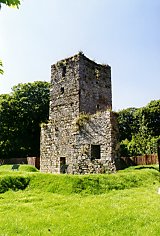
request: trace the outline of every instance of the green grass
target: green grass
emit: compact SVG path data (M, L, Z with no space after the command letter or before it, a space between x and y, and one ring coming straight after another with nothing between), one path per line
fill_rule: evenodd
M12 171L13 172L3 171L0 180L10 177L14 184L14 180L19 177L30 180L24 190L14 191L10 188L10 190L0 194L0 236L28 235L33 236L53 235L58 236L109 236L142 236L140 235L151 236L160 235L160 226L159 222L160 214L160 196L157 192L159 185L159 173L156 169L148 168L130 169L115 174L109 175L89 175L83 176L61 175L44 174L39 172L35 173Z
M155 164L153 165L144 165L132 166L118 172L127 172L135 170L141 170L144 169L142 170L147 169L145 170L149 169L147 170L152 169L159 171L159 165Z
M28 172L10 171L11 172L3 171L1 176L0 174L0 192L4 192L10 189L14 190L23 189L27 188L31 190L36 190L44 192L48 192L67 195L72 194L83 194L81 195L90 194L100 194L108 192L114 190L120 190L127 189L135 187L146 186L155 184L159 182L159 171L152 169L139 170L139 171L131 170L127 172L120 172L116 174L112 174L108 175L107 174L99 175L58 175L39 173L41 172L35 173Z
M100 194L105 193L112 190L118 190L127 189L135 187L151 185L155 184L159 182L159 172L155 170L140 170L142 171L137 171L121 172L116 174L104 175L61 175L45 174L41 173L32 175L30 182L29 188L34 190L35 189L44 191L49 192L63 194L71 194L75 193L82 194Z
M39 170L33 166L24 164L20 164L18 168L18 170L18 171L23 172L36 172ZM13 173L12 166L14 165L1 165L0 168L0 173L6 171L12 171ZM16 171L17 171L17 170L13 170Z
M143 188L113 191L106 194L84 196L72 194L68 196L46 192L24 191L13 192L9 191L0 195L0 202L1 206L0 215L1 222L0 227L0 235L6 235L10 236L17 235L55 235L57 236L62 235L66 236L75 235L79 236L98 235L118 235L152 235L152 236L160 234L160 223L159 225L160 209L159 200L160 196L156 193L157 187L153 186L149 188Z

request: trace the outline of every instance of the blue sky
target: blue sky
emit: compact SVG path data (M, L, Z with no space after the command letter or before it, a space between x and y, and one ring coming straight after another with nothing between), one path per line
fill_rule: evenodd
M42 1L34 0L23 0L19 10L10 8L3 6L0 12L0 58L3 60L5 73L0 79L0 93L9 93L14 85L40 80L45 81L50 81L50 66L58 60L74 55L79 51L83 51L85 55L99 63L109 64L112 69L112 87L113 109L117 111L124 108L133 107L140 107L144 106L152 100L160 99L160 29L160 0L48 0Z

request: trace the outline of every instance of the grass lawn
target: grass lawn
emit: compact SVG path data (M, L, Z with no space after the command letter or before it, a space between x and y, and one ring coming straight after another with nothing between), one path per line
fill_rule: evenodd
M148 236L160 235L160 196L157 192L159 185L159 172L153 169L140 169L136 170L132 168L128 171L122 171L114 175L71 176L61 175L55 175L38 173L16 172L8 172L1 174L1 186L7 185L13 176L12 184L15 178L20 176L31 179L25 190L13 191L10 187L10 190L0 194L0 236L29 235L39 236L40 235L45 236L50 235L61 236L93 236L108 236L112 235L116 236L127 235L139 236L143 235ZM10 179L4 179L10 175ZM144 181L140 180L144 177Z

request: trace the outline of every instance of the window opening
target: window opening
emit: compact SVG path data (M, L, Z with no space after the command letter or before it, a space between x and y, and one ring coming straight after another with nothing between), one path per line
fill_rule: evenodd
M100 159L100 145L91 145L91 160L98 159Z
M64 94L64 87L61 87L61 94Z
M60 157L60 173L64 174L68 172L67 171L66 158L64 157Z
M66 66L63 66L62 73L62 77L65 77L66 73Z

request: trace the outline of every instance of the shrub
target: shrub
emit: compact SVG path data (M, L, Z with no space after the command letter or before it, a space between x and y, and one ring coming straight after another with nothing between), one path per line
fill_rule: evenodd
M0 193L3 193L11 189L12 190L16 191L19 190L23 190L28 186L30 179L29 177L17 176L2 176L0 179Z
M85 113L81 113L77 119L76 122L76 124L79 128L80 129L84 128L85 124L90 120L90 115Z

